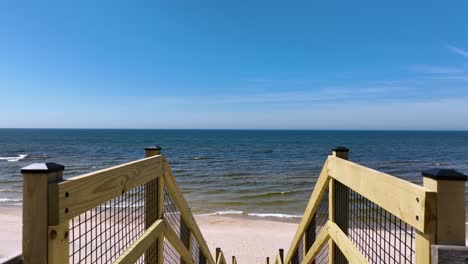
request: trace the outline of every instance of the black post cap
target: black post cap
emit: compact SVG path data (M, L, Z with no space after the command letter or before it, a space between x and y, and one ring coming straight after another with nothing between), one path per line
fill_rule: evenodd
M451 169L446 169L434 168L422 172L422 176L425 177L431 178L437 180L461 181L466 181L468 177L468 176L461 173L455 170Z
M159 150L163 149L159 146L149 146L151 147L146 147L145 150Z
M334 149L333 150L333 151L338 152L349 152L349 149L343 146L339 146Z
M50 173L55 172L62 171L66 168L64 166L56 163L50 162L48 163L35 163L22 168L20 173Z

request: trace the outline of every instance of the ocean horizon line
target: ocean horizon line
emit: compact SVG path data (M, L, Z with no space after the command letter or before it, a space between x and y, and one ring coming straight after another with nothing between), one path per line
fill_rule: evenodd
M26 128L4 127L0 127L0 130L125 130L136 131L140 130L145 131L178 131L182 130L193 131L300 131L311 132L315 131L320 132L326 132L330 131L335 132L468 132L468 129L293 129L271 128L62 128L58 127L44 128Z

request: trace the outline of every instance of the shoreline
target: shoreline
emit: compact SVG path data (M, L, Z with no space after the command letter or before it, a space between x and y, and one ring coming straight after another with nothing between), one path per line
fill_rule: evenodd
M297 228L298 224L284 219L277 219L266 217L260 217L240 215L202 215L194 215L194 216L210 250L214 254L216 248L219 247L223 250L226 258L230 258L235 255L239 263L264 263L267 256L272 260L279 248L283 248L287 250L292 240ZM22 206L0 206L0 261L5 260L10 257L17 255L21 252L22 228Z

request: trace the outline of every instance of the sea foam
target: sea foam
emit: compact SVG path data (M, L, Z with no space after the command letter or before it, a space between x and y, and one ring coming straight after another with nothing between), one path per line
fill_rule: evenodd
M16 157L0 157L0 160L5 160L9 162L16 162L25 158L29 155L27 154L20 154Z
M224 211L220 211L211 213L199 214L201 216L206 216L227 215L243 215L257 217L279 218L300 218L303 216L301 215L294 215L278 213L246 213L242 211L234 210L228 210Z

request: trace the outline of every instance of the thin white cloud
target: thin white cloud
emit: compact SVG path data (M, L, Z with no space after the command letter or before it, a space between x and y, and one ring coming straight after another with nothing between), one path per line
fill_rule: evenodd
M466 58L468 58L468 51L466 51L457 47L450 45L448 45L447 48L453 52Z
M461 68L451 67L429 66L427 65L416 65L409 67L410 68L408 69L414 72L426 74L454 74L461 73L465 72L465 70Z

